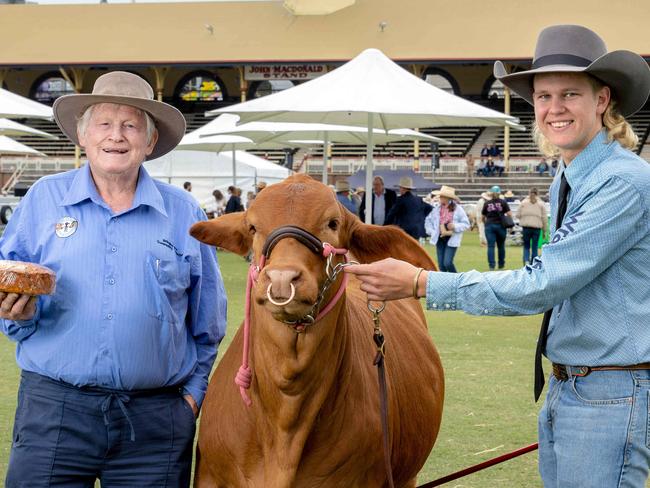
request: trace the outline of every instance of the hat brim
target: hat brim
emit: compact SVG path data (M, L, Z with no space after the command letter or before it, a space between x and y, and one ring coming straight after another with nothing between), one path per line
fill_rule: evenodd
M432 194L437 196L441 196L445 197L449 199L458 200L458 196L455 194L443 193L439 190L436 190L432 191Z
M95 104L108 103L132 106L146 112L154 119L158 133L158 140L152 152L145 160L150 160L158 158L174 149L181 140L185 133L186 123L185 118L179 110L172 106L163 102L135 97L85 94L75 94L58 97L53 106L54 118L63 133L78 146L77 121L88 107Z
M525 71L508 74L504 64L500 61L495 61L493 76L532 105L533 101L533 79L535 75L546 73L587 73L600 80L611 88L617 103L618 111L624 116L632 115L641 109L645 104L650 93L650 68L644 59L636 53L624 50L620 50L607 53L595 60L588 67L580 67L568 65L550 65Z

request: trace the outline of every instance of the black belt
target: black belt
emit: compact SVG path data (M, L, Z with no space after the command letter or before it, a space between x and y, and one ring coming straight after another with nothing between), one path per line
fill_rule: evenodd
M589 375L592 371L613 370L650 370L650 363L642 363L634 365L622 366L595 366L591 367L587 366L569 366L553 363L552 366L552 374L560 381L566 381L572 376L583 377Z

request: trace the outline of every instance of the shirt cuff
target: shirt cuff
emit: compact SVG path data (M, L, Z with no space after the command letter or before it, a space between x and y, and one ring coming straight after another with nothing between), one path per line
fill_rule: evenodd
M457 309L457 292L459 281L459 275L456 273L434 272L429 272L427 277L426 288L426 308L430 310L441 311L451 311Z

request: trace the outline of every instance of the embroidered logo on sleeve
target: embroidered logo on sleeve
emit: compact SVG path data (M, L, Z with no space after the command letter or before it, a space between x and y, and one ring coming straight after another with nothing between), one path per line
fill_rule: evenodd
M75 233L78 227L78 221L71 217L64 217L56 223L55 230L56 235L61 238L66 238L70 236Z
M563 222L561 227L557 229L551 241L550 242L551 244L556 243L563 239L567 236L575 231L574 225L580 220L577 218L584 214L584 212L578 212Z

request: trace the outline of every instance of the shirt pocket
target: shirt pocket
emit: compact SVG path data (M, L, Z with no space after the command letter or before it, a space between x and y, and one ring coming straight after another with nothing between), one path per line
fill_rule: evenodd
M184 322L188 300L187 291L190 285L190 263L182 257L170 260L160 258L152 254L147 254L145 261L145 268L144 272L146 293L146 310L148 314L162 321L176 323Z

